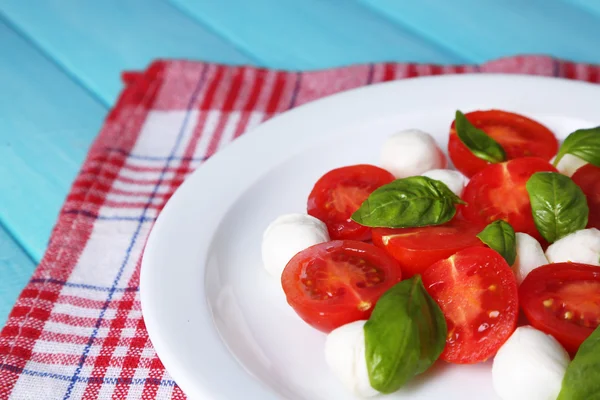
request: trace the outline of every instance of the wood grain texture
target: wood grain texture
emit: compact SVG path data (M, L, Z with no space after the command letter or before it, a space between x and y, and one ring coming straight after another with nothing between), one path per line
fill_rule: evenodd
M405 27L420 36L461 56L471 62L480 63L496 58L518 54L547 54L580 62L589 62L600 63L600 37L598 33L599 17L579 7L575 7L562 0L476 0L455 0L451 1L435 0L425 0L417 2L409 0L357 0L390 20ZM583 0L579 0L578 3L587 3Z
M316 69L358 63L385 61L405 61L447 63L459 63L465 60L448 50L415 34L380 16L352 0L252 0L227 0L226 8L221 1L203 0L169 0L174 4L225 38L269 67L289 69Z
M66 71L107 105L113 103L121 89L120 73L124 70L145 68L154 58L184 58L236 64L256 63L253 58L242 53L229 43L205 28L163 0L105 0L97 1L63 0L0 0L0 11L26 36Z

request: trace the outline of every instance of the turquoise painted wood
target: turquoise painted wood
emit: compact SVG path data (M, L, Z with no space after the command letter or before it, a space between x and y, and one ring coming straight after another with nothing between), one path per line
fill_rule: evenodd
M203 0L169 0L174 4L233 43L237 47L261 60L266 66L288 69L313 69L358 63L382 61L404 61L450 63L465 62L461 56L411 33L389 20L380 16L352 0L252 0L227 0L225 7L223 1Z
M459 54L469 61L479 63L492 59L518 53L537 53L548 54L576 61L600 63L600 36L598 32L599 17L581 8L582 4L598 4L598 0L578 0L580 7L574 7L563 0L454 0L450 1L436 0L424 0L417 2L409 0L357 0L391 20L409 29L417 35ZM598 6L590 6L596 10Z
M41 260L48 238L66 194L84 159L90 144L100 128L106 108L34 47L26 40L0 20L0 48L5 56L0 58L0 221L35 261Z
M12 306L21 290L29 280L36 264L29 258L25 252L11 236L9 232L5 231L0 225L0 327L4 324Z
M596 0L562 0L567 4L574 5L572 6L578 7L582 10L596 16L600 19L600 1Z
M256 63L253 57L245 55L233 46L163 0L43 0L0 0L0 9L15 26L77 81L106 104L113 103L121 89L120 73L124 70L143 69L155 58L188 58L235 64L246 63Z
M543 53L579 61L600 62L600 34L600 0L594 0L382 0L101 0L0 0L0 322L42 256L62 202L107 111L121 89L120 74L122 70L142 69L155 58L185 58L233 64L249 64L288 69L316 69L356 63L384 61L406 61L448 63L473 63L518 53Z

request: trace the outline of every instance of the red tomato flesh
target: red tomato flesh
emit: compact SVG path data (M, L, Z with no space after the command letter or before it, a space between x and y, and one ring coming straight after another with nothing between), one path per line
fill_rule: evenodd
M463 193L463 199L468 205L460 206L462 214L466 219L479 226L483 227L496 220L504 220L512 225L515 231L529 234L537 239L543 240L537 229L533 219L529 197L526 187L527 180L536 172L548 171L556 172L555 168L545 160L533 157L525 157L498 164L491 164L471 178Z
M600 229L600 168L591 164L588 164L578 169L573 175L572 179L582 190L586 196L589 209L588 228L595 228Z
M459 251L468 247L483 246L482 242L475 236L482 230L463 219L456 218L443 225L413 228L390 229L386 228L373 228L373 243L377 246L383 248L399 262L405 279L416 274L421 274L430 266L436 262L449 257Z
M314 245L300 252L289 261L282 274L282 284L288 303L303 320L315 328L327 333L340 326L357 320L368 319L379 297L392 286L401 280L402 275L400 267L396 261L384 251L372 245L357 241L333 241Z
M327 226L331 239L369 240L371 236L371 228L360 225L351 220L351 216L376 188L392 182L395 178L391 173L381 168L371 165L363 164L339 168L328 172L317 181L308 198L307 213L323 221Z
M541 158L548 161L558 152L558 141L552 132L543 125L529 118L518 114L497 110L487 110L485 111L476 111L465 114L467 118L475 127L484 131L501 145L505 151L508 160L532 156ZM448 148L449 154L456 168L469 178L487 166L488 162L477 157L466 147L458 137L455 130L455 121L451 126Z
M519 297L522 309L532 326L555 337L569 353L575 354L581 344L594 330L600 324L600 267L591 265L567 262L546 265L538 268L529 273L519 288Z
M512 271L504 259L496 251L483 247L476 247L463 250L448 258L435 263L423 273L422 278L427 290L443 311L448 327L448 334L445 348L440 358L451 363L466 364L482 362L493 356L515 330L518 317L518 305L517 284Z

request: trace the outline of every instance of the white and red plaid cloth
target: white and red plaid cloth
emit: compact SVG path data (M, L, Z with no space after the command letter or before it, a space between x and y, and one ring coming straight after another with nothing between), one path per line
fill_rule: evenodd
M185 395L165 370L149 341L142 317L139 296L140 261L147 236L158 214L169 198L186 177L205 160L244 132L276 114L332 93L378 82L428 75L479 72L525 73L600 82L600 66L577 64L536 55L497 60L480 66L445 66L389 63L357 66L314 72L289 72L182 61L156 61L144 72L124 73L125 88L115 106L110 112L65 202L45 255L29 283L20 296L0 336L0 399L184 399Z

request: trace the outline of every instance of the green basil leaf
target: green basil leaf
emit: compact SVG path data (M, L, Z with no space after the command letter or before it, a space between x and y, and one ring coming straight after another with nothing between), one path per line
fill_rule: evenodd
M416 275L411 278L403 281L390 288L378 301L369 320L364 325L367 367L371 386L382 393L393 393L416 375L426 371L438 358L445 347L447 328L441 309L425 290L420 275Z
M562 387L557 400L596 400L600 399L600 325L594 331L581 345L575 357L567 368L566 373L562 382Z
M600 167L600 127L597 127L589 129L580 129L570 134L565 140L561 146L555 159L554 164L556 166L565 154L570 154L576 156L592 164Z
M569 234L586 227L588 220L589 209L586 198L582 190L567 176L552 172L539 172L532 175L526 184L526 188L530 199L533 217L537 229L544 238L551 243Z
M477 236L482 242L500 254L507 262L511 267L514 263L516 258L516 239L514 230L510 224L502 220L497 220L488 225L484 230L480 232Z
M462 112L457 110L455 118L455 130L458 137L465 146L477 157L491 163L498 163L506 160L506 155L504 150L501 145L482 130L475 127L466 117Z
M423 176L415 176L396 180L373 191L352 216L353 220L362 225L372 227L382 227L395 228L416 227L442 224L452 219L456 212L455 204L465 204L462 200L457 196L442 182Z

